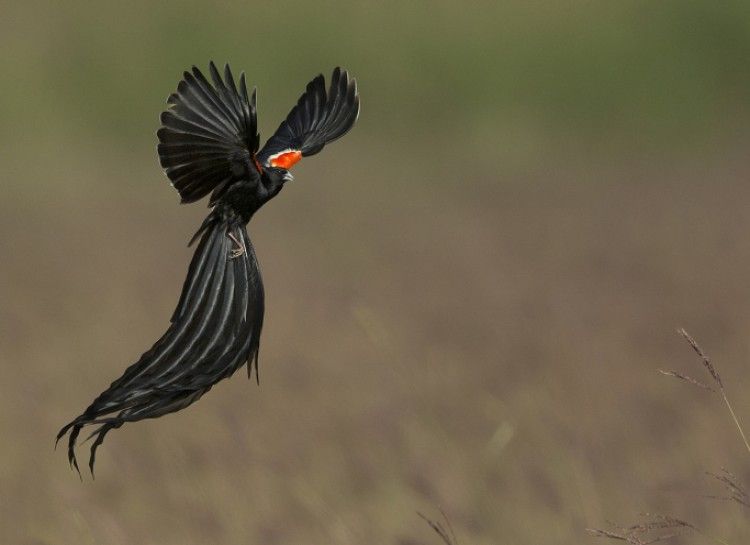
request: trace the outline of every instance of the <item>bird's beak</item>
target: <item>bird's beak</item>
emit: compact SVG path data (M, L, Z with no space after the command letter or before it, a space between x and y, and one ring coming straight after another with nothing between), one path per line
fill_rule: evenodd
M289 171L285 172L283 176L282 175L282 180L284 183L293 181L294 177L293 176Z

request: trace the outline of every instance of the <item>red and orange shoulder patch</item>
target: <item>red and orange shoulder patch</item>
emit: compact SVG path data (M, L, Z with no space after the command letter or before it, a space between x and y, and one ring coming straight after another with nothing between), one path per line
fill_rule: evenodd
M272 155L269 159L269 164L272 166L285 169L289 169L302 159L302 152L298 150L293 150L289 149Z

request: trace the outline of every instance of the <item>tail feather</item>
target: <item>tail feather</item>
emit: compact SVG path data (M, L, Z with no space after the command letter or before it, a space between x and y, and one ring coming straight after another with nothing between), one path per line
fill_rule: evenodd
M83 426L83 424L75 424L72 428L70 432L68 446L68 456L69 464L75 468L79 475L81 475L75 453L75 448L77 437L78 437Z
M128 422L161 416L181 409L197 400L218 381L229 376L245 363L252 368L252 359L256 360L263 314L263 287L255 254L243 223L219 218L213 213L199 229L200 239L190 265L180 298L169 327L163 336L116 380L78 417L62 428L57 436L57 442L68 433L68 456L70 464L80 472L75 454L77 440L83 426L98 425L90 437L94 437L89 462L92 475L97 451L108 432ZM245 245L246 253L236 258L229 257L234 244L229 236L230 232Z
M112 429L118 428L122 424L116 423L109 423L101 426L92 433L87 440L96 435L96 438L90 449L89 469L93 478L94 475L94 468L96 456L96 452L98 448L102 443L107 433Z

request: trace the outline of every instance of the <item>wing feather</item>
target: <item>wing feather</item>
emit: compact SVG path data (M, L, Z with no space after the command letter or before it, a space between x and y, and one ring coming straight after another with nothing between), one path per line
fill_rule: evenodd
M259 145L255 97L255 93L248 95L244 72L240 76L240 85L238 89L229 65L225 65L223 78L212 61L208 66L213 85L196 66L192 67L192 72L185 71L175 93L168 98L169 109L160 116L162 126L157 132L160 163L184 202L194 202L211 193L209 205L213 205L226 191L233 182L255 180L259 175L251 159Z
M327 144L341 137L351 129L359 114L359 97L355 80L349 77L348 72L338 67L333 70L329 91L326 92L324 76L319 75L308 83L305 91L287 117L258 154L259 161L266 166L283 166L274 162L280 155L290 152L299 152L298 156L306 157L316 154Z

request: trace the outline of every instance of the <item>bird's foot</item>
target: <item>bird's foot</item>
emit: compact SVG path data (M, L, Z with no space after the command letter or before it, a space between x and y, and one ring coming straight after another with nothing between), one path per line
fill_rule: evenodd
M235 237L233 233L229 232L228 235L237 246L230 251L230 259L234 259L243 255L246 253L246 249L244 245Z

